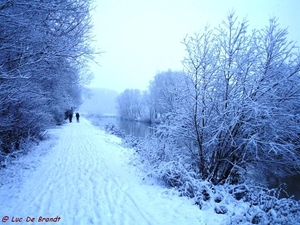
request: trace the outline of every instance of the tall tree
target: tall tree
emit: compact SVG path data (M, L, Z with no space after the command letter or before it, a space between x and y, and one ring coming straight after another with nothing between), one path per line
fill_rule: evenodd
M170 70L158 73L150 83L149 88L149 103L151 112L151 119L155 119L159 115L162 117L166 116L166 114L170 113L176 109L178 101L180 97L180 90L184 88L187 81L186 78L187 78L183 71L173 71Z
M294 42L287 42L287 29L280 29L275 19L271 19L269 25L263 29L247 32L248 22L245 20L239 21L234 13L230 13L225 21L216 29L205 28L204 33L186 37L183 42L186 48L186 56L183 62L189 81L186 88L181 90L181 97L177 103L178 107L159 128L163 138L163 146L157 151L164 151L165 161L181 161L189 171L192 167L202 178L212 181L215 185L226 182L232 183L241 181L241 174L245 174L250 170L259 173L268 173L276 170L277 176L283 176L300 170L300 156L299 147L300 143L299 104L300 58Z
M117 108L119 116L123 119L136 120L137 120L141 119L142 105L142 94L139 90L135 89L126 89L125 91L120 94L117 98Z
M80 101L80 72L84 66L86 61L93 54L89 45L91 24L89 14L90 8L90 0L57 0L43 1L39 0L25 1L6 1L0 3L0 47L1 51L0 60L0 132L1 151L10 152L19 147L23 139L38 136L40 132L55 122L61 122L64 110L72 106L78 105Z

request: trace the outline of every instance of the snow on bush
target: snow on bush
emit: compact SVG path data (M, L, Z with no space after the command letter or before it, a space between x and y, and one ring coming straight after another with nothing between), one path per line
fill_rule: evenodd
M124 138L125 136L125 132L117 127L116 125L109 123L110 124L106 124L104 128L105 130L108 134L112 134L121 138Z
M256 187L252 185L241 185L244 193L242 201L247 203L247 207L242 211L238 214L233 212L230 216L230 224L299 224L300 214L300 206L299 201L294 200L285 198L279 199L278 195L280 188L270 190L265 188L260 187ZM229 186L226 190L230 194L234 194L236 187Z
M102 115L100 114L88 113L90 114L83 115L95 126L100 126L101 123L100 123Z
M168 144L155 137L149 137L142 141L138 141L131 136L123 141L127 147L132 147L136 149L136 153L133 161L139 161L138 166L150 177L155 179L160 183L167 187L176 189L181 195L193 199L195 205L198 205L200 210L206 210L212 208L216 214L224 214L228 216L227 220L228 224L297 224L300 220L300 206L299 202L291 198L287 198L279 199L279 193L285 189L281 186L273 189L269 189L263 186L259 186L253 183L243 183L235 185L226 184L220 185L214 185L207 180L203 180L200 176L190 164L186 163L184 157L180 160L176 159L176 150L173 148L173 154L168 153Z

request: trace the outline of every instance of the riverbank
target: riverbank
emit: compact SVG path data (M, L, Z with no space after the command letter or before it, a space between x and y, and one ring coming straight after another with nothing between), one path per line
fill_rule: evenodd
M279 188L272 189L268 189L264 187L259 187L252 184L245 184L226 186L228 185L214 186L209 183L187 176L186 178L180 177L182 181L188 181L188 185L175 189L179 190L181 189L181 195L191 197L193 202L201 208L214 208L215 213L230 215L230 224L246 224L249 222L258 223L269 223L273 224L276 220L278 224L286 224L286 221L296 220L297 222L299 216L296 212L300 210L298 202L292 199L286 198L278 199L280 193L284 193L284 186L279 186ZM143 159L136 159L133 163L141 168L152 177L156 177L158 180L165 179L163 173L174 173L174 176L178 176L180 165L174 165L174 172L170 171L172 167L166 165L168 169L166 171L154 169L155 171L144 165L145 162ZM141 147L142 139L138 142L131 136L124 139L125 146L135 147L137 152L144 151ZM241 211L237 214L231 206L231 204L237 205ZM176 185L171 178L165 185L170 186ZM147 154L151 154L151 149L146 149ZM119 132L119 128L115 127L115 131ZM191 184L195 187L191 192ZM144 161L144 163L138 162L139 160ZM114 131L109 130L114 135ZM138 153L135 157L139 158ZM244 202L242 205L240 201ZM186 192L189 188L190 191ZM271 214L277 214L275 216Z
M153 128L155 128L156 124L141 123L139 122L124 120L120 120L115 117L113 117L91 116L90 119L93 123L95 125L99 127L105 131L107 124L114 125L118 131L118 133L122 132L121 136L130 135L132 139L135 137L138 139L142 139L150 135L154 132ZM265 185L267 185L271 188L276 188L284 184L286 188L285 192L281 192L280 197L283 198L288 198L292 196L297 200L300 200L300 175L291 176L280 179L272 175L265 177L260 177L259 180L264 180Z
M116 117L106 117L102 115L97 115L87 114L86 117L90 120L92 124L104 130L107 125L113 125L115 126L126 135L131 135L138 138L144 138L152 134L153 133L153 129L151 129L157 125L155 123L141 122L129 120L122 120Z

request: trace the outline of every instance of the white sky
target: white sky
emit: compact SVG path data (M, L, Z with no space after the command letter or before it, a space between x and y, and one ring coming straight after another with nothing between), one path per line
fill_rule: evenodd
M300 43L299 15L300 5L300 0L95 0L96 9L93 14L95 38L97 47L102 51L106 51L97 59L101 66L94 64L91 65L91 70L95 77L90 86L115 90L121 92L128 88L136 88L142 90L146 90L151 79L160 71L164 71L169 69L176 70L182 70L181 60L184 58L184 46L180 43L186 35L201 31L205 25L209 24L213 27L217 26L221 21L225 19L228 12L234 10L239 18L247 17L251 28L260 28L268 24L269 18L275 16L279 18L279 22L282 28L288 27L289 35L289 40L294 40Z

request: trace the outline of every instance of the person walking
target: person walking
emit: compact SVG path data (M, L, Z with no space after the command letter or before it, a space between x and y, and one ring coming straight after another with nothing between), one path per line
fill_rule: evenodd
M77 111L76 115L76 119L78 123L79 121L79 119L80 115Z
M71 111L69 114L69 122L72 123L73 113Z

